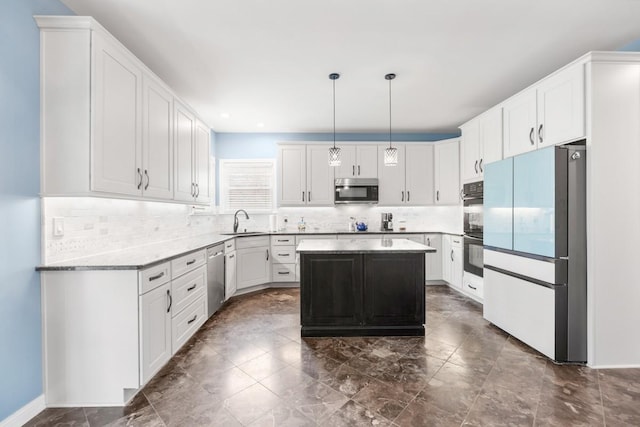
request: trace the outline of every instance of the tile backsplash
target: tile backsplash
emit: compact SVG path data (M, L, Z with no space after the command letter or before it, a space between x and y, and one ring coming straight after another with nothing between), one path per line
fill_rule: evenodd
M233 227L233 214L218 214L213 208L201 209L187 205L157 202L81 197L61 197L57 198L43 198L42 203L42 258L44 263L52 263L139 246L209 233L230 232ZM370 231L380 230L380 212L393 212L396 231L401 220L406 221L407 231L436 231L460 233L462 229L462 207L456 206L408 207L352 206L324 207L280 208L277 212L279 230L285 226L284 219L288 219L286 231L297 231L298 222L304 217L307 231L347 231L350 216L367 223ZM269 214L253 214L249 212L250 220L240 216L240 230L269 231ZM64 236L54 236L53 219L61 219L64 224Z

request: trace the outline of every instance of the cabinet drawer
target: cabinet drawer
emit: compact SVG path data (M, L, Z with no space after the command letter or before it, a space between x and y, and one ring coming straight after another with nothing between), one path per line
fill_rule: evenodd
M295 263L296 257L296 252L294 247L280 247L276 246L271 248L271 252L273 259L273 263L280 263L284 264L291 263Z
M232 239L225 242L224 243L225 253L227 253L227 254L235 250L236 249L235 240L236 239Z
M269 246L270 242L270 236L254 236L252 237L245 237L236 239L236 249L254 248L262 246Z
M158 287L170 281L171 277L171 264L167 262L144 270L142 270L139 275L139 294L141 295Z
M201 251L194 252L171 261L172 278L176 278L205 264L206 262L206 250L199 250Z
M467 293L473 295L477 299L482 300L484 292L483 291L483 280L482 278L465 273L463 276L463 290Z
M296 282L296 264L274 264L272 271L272 282Z
M175 354L180 347L191 337L206 320L206 309L204 296L201 296L172 320L172 353Z
M271 245L274 246L285 246L289 245L291 246L295 245L295 236L291 235L281 236L276 235L278 236L271 236Z
M182 276L173 280L171 285L173 302L172 309L172 316L176 316L196 299L200 296L204 294L206 283L206 266L201 266L195 270L185 274Z
M460 236L451 235L451 243L452 247L461 248L462 246L462 237Z

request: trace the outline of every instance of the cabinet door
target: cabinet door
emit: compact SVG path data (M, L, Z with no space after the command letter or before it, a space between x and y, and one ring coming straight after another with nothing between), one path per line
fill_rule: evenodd
M193 170L195 119L193 114L183 105L178 101L174 99L174 113L175 127L174 150L174 165L175 169L174 182L174 200L192 201L195 195Z
M443 235L442 240L442 264L443 280L448 283L452 283L452 257L453 255L451 241L451 237L448 235Z
M480 151L480 118L471 121L461 126L461 171L463 182L476 181L479 175L479 164L481 156Z
M237 287L237 256L235 251L225 254L225 301L232 297L236 293Z
M335 173L335 178L352 178L357 176L356 151L356 145L339 145L340 151L341 165L337 167L334 167Z
M485 166L489 163L502 160L503 156L503 131L502 108L496 107L483 114L479 123L479 130L481 143L479 169L480 175L484 173Z
M436 194L435 203L442 205L452 205L459 204L461 200L460 195L459 172L459 142L458 139L435 145L435 184Z
M460 247L453 247L451 251L452 257L452 262L451 281L451 285L457 288L462 289L462 285L463 283L462 279L463 275L463 249Z
M92 172L91 189L97 191L140 196L142 195L142 93L142 72L136 65L131 57L115 46L96 34L92 40L94 76L93 116Z
M434 172L433 168L434 162L434 149L433 145L405 145L406 166L405 173L406 196L405 200L407 204L417 206L432 205L434 202Z
M363 292L364 308L364 321L366 325L397 326L424 324L424 300L425 296L424 277L424 257L420 254L365 254L364 259L364 288Z
M511 157L526 152L537 149L536 118L536 91L533 89L513 97L504 103L503 108L503 119L504 157Z
M143 196L168 200L173 200L173 97L167 89L153 78L145 75L143 81L143 127L142 131L143 141L143 173L144 177Z
M335 190L334 179L334 168L328 165L328 155L329 145L308 145L306 148L306 162L307 176L306 174L307 194L306 201L307 205L324 206L334 206L334 194Z
M171 341L171 335L170 282L159 287L140 296L140 335L141 357L140 384L145 384L170 358L172 354Z
M210 177L210 129L200 121L196 121L195 142L195 155L194 160L196 184L196 202L208 204L211 200Z
M585 106L584 83L584 64L578 64L543 81L537 88L538 128L538 147L565 143L585 137Z
M388 146L378 146L378 167L379 189L379 205L386 205L397 206L405 203L406 199L405 188L405 171L406 167L405 160L405 145L395 145L398 151L398 164L395 166L384 166L384 151Z
M304 145L280 146L278 150L278 185L279 193L278 197L280 206L298 206L305 205L306 201L306 150Z
M442 247L442 234L425 234L425 244L436 249L436 253L427 253L425 256L426 263L425 270L426 268L425 276L426 280L443 280L442 261L443 250Z
M355 171L358 178L378 178L378 149L377 145L358 145L356 158L357 160Z
M241 249L236 250L238 259L236 267L237 275L237 288L238 290L270 282L271 280L271 266L269 245L265 247L260 247Z

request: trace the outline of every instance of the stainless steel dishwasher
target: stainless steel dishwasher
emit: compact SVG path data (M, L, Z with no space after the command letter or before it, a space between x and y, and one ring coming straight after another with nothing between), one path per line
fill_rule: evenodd
M224 243L207 248L207 280L208 302L208 318L218 310L225 300L225 284L224 251Z

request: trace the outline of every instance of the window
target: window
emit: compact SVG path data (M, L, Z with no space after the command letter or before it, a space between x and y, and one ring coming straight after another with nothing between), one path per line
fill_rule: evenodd
M270 159L260 160L224 160L220 159L220 204L223 212L233 212L239 209L244 209L250 212L272 212L275 205L275 187L274 183L275 169L275 161Z

